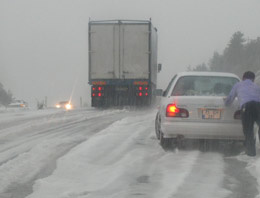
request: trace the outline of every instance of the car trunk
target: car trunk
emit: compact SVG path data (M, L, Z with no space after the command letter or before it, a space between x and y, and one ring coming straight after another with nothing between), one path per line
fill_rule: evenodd
M169 104L171 103L175 103L178 108L183 108L189 111L189 117L187 118L182 118L188 121L188 120L192 121L196 121L211 122L220 122L218 121L225 122L234 121L234 113L240 108L236 99L233 104L229 107L226 107L224 104L223 97L209 96L174 96L169 98Z

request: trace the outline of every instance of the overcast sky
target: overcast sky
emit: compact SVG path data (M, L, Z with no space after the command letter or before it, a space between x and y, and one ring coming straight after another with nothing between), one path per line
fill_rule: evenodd
M79 98L82 97L84 102L89 102L88 69L88 24L89 18L96 20L119 19L133 19L142 20L152 18L152 23L158 30L158 62L163 63L163 70L159 75L158 88L164 88L174 73L186 70L187 66L194 66L203 62L207 63L215 51L222 53L234 32L239 31L244 32L245 38L256 39L260 34L260 0L255 0L0 0L0 80L6 89L10 89L15 97L35 103L36 99L43 100L46 95L50 106L57 101L68 99L72 95L73 102L79 105Z

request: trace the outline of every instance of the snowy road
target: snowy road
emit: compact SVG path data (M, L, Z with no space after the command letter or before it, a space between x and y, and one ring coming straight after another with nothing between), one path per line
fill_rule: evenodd
M245 197L249 198L259 197L260 187L260 151L258 142L258 154L256 158L248 158L239 154L242 146L238 144L235 148L230 145L223 145L206 152L202 152L195 146L188 146L181 150L171 149L165 151L159 145L154 133L154 126L155 110L106 110L84 109L67 112L54 110L1 112L0 117L0 198L120 198L124 197L163 198L209 197L214 198L231 197L229 198Z

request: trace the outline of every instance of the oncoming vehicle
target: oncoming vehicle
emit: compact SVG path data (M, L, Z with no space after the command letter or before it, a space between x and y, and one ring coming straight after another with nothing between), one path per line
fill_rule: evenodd
M27 108L28 107L28 103L23 100L13 100L12 103L9 104L8 107L15 108Z
M159 140L162 147L167 147L174 140L176 141L180 139L202 139L207 140L211 139L243 141L244 139L240 117L239 105L237 100L229 107L225 107L223 99L228 95L234 84L240 80L238 76L230 73L204 72L184 72L178 74L173 77L164 93L160 103L158 112L156 116L155 125L156 135Z
M71 103L71 101L62 101L58 103L54 106L59 109L60 108L62 108L67 110L71 110L73 107Z

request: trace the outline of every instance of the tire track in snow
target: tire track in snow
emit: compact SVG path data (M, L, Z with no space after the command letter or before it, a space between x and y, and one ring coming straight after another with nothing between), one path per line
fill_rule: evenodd
M185 180L176 193L175 193L170 197L187 198L191 197L196 198L206 197L219 198L224 198L229 196L231 192L224 188L223 184L225 176L225 163L221 154L217 153L209 152L204 153L200 153L189 175L185 179Z
M32 135L33 138L24 137L14 148L13 146L10 153L8 153L9 149L4 152L8 158L0 167L0 193L1 197L23 197L31 192L32 186L35 180L48 175L55 169L57 159L65 154L72 148L81 142L86 140L92 135L107 127L117 120L122 118L119 113L115 116L111 116L110 114L99 117L105 120L102 124L96 125L95 117L88 119L84 119L50 129L44 130ZM15 156L9 155L15 152L17 152ZM45 175L41 173L45 171ZM21 193L22 189L25 193ZM54 144L51 146L48 144Z
M64 130L72 129L74 128L76 124L78 124L86 122L90 122L97 118L95 116L90 117L92 116L86 118L74 119L71 121L70 120L65 123L59 123L55 122L51 128L49 122L45 123L44 128L47 125L48 128L42 130L43 126L39 126L31 127L21 128L23 129L16 131L16 129L13 133L17 134L18 133L22 135L16 136L13 135L9 138L10 144L7 140L7 143L1 145L0 154L0 160L0 165L6 162L6 158L4 158L1 154L3 153L7 153L4 151L9 151L7 158L12 158L16 156L20 153L25 152L31 148L31 147L37 143L36 139L37 140L44 138L52 138L61 135L66 136L71 133L67 132L65 134ZM5 141L2 136L0 139L0 141ZM106 115L104 115L105 117L100 119L102 119L107 120ZM102 130L102 125L101 128Z
M65 198L86 197L105 198L134 197L140 196L143 197L168 197L174 193L190 172L199 152L178 152L180 153L165 152L158 144L154 137L153 123L155 115L145 115L124 119L115 123L108 128L93 136L87 141L74 148L66 155L59 159L57 168L51 176L37 181L34 187L34 193L27 198L50 198L54 197ZM69 169L69 167L78 167L75 169ZM48 188L48 193L45 192Z
M226 166L226 175L225 179L224 184L226 188L233 192L229 197L230 198L245 198L243 197L250 198L254 198L258 196L256 195L259 195L257 179L252 175L250 173L248 169L246 168L248 164L247 162L240 161L233 157L227 158L229 157L225 158Z

